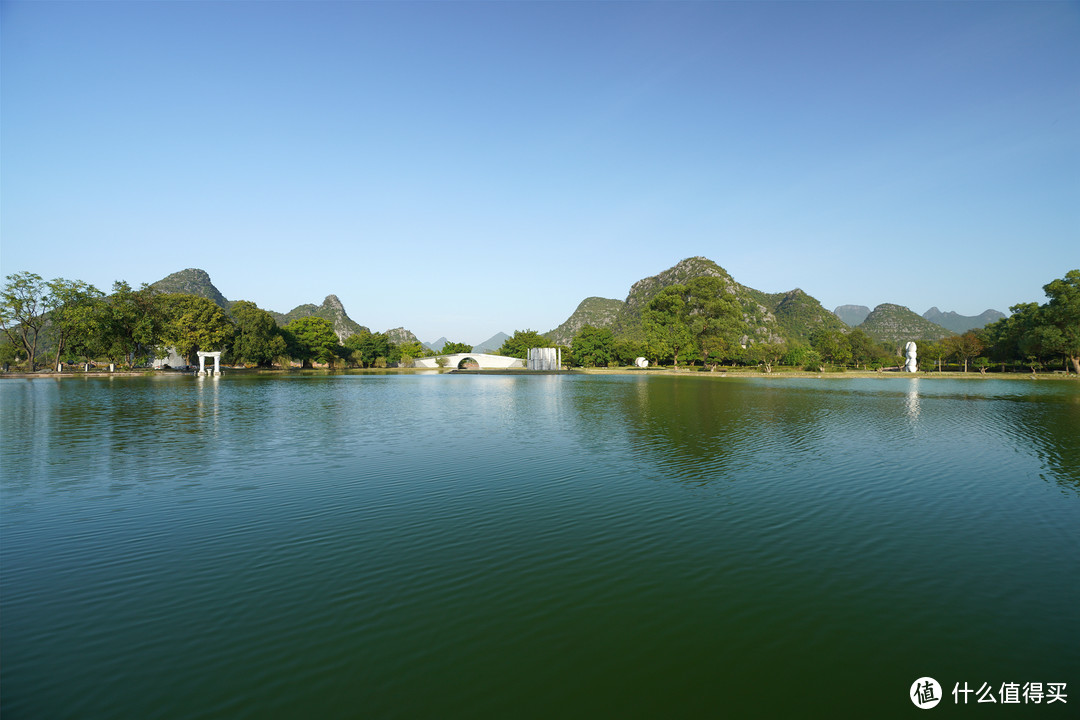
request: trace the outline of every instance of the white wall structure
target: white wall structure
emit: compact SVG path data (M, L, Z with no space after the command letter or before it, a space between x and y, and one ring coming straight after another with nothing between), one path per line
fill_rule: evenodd
M160 369L166 365L172 368L185 367L188 363L187 359L183 358L179 355L174 347L167 348L168 356L164 358L155 358L152 362L153 369Z
M909 341L905 346L904 350L906 359L905 363L904 370L912 373L917 372L917 346L915 342Z
M561 369L561 350L557 348L532 348L528 350L527 368L530 370L551 371L556 371Z
M416 359L411 367L418 368L430 368L434 369L439 367L437 360L444 357L447 361L445 367L449 369L458 369L468 360L474 360L480 369L497 369L522 368L526 365L522 359L481 353L457 353Z

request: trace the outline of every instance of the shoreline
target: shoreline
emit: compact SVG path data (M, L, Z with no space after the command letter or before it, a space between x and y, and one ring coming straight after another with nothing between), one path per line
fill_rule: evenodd
M935 371L912 373L896 371L827 371L781 370L765 373L755 368L742 368L711 371L664 368L621 367L617 368L578 368L554 371L531 371L524 369L459 370L419 368L359 368L335 369L318 368L310 369L225 368L222 375L276 375L309 374L328 375L401 374L490 375L508 376L561 375L630 375L674 377L784 379L789 378L842 379L946 379L979 380L998 379L1021 380L1079 380L1078 376L1062 371L1034 373L968 372L939 372ZM80 371L58 372L50 370L34 372L12 372L0 373L0 380L26 379L115 378L193 376L191 372L143 370L133 371Z

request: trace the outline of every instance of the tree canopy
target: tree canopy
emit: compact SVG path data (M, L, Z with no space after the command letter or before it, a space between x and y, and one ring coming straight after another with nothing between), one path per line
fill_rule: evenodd
M26 353L30 370L34 370L41 331L46 321L46 314L52 307L52 297L49 292L49 286L40 275L24 271L7 276L0 297L0 328L13 344L21 349Z
M570 356L574 364L585 367L605 367L615 360L615 336L610 328L598 328L586 324L572 339Z
M440 352L443 355L459 353L472 353L472 345L465 343L446 341Z
M523 358L527 357L529 349L539 347L548 347L552 345L551 341L544 337L534 330L516 330L511 338L507 338L499 349L498 354L508 357Z
M270 364L273 360L286 354L287 344L281 330L270 313L257 307L252 301L238 301L231 304L230 312L236 325L230 348L231 355L235 361L252 363L265 366Z
M332 364L337 357L338 339L334 332L332 322L323 318L311 316L294 319L284 327L291 357L300 360L305 367L309 367L313 361Z

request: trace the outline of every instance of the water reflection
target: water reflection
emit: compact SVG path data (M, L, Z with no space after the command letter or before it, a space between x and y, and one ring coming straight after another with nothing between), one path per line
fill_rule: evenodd
M910 476L943 472L952 465L966 474L979 471L998 476L1034 451L1050 478L1071 488L1080 487L1080 395L1070 385L1043 386L1030 394L1022 382L989 384L919 379L803 381L660 377L602 379L588 378L569 393L576 435L597 453L612 447L617 436L631 456L660 467L673 480L695 484L769 477L779 473L889 472L889 466L904 467Z
M919 416L919 378L912 378L909 382L906 398L906 405L909 419L913 421L917 421Z

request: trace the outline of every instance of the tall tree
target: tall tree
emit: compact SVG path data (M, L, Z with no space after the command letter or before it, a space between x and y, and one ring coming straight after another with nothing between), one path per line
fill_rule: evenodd
M688 315L687 322L696 347L705 363L714 371L719 363L732 357L742 328L742 312L734 296L727 292L722 279L712 276L702 276L690 280L687 284L686 306Z
M852 361L857 367L865 367L871 362L881 358L882 353L871 337L864 332L856 328L850 331L847 335ZM921 346L919 351L921 355Z
M970 360L981 354L985 346L974 331L969 331L961 335L946 337L941 342L946 347L950 354L962 362L965 374L967 372Z
M400 352L386 333L373 332L362 330L346 338L344 345L347 355L357 364L365 368L374 366L380 357L386 362L393 362L392 358L396 354L400 358Z
M612 330L608 328L599 328L586 324L572 339L570 357L575 364L585 367L607 367L614 358L615 340Z
M551 341L543 337L536 331L528 329L526 330L516 330L512 337L506 339L499 349L498 354L508 357L523 358L527 357L529 349L540 347L551 347Z
M100 342L100 352L114 362L125 360L130 367L153 356L157 346L161 344L163 320L157 298L158 292L146 283L134 291L126 281L115 281L113 287L113 292L107 299L106 316L102 321L103 332Z
M35 369L37 350L41 332L46 322L46 315L52 307L52 300L48 285L39 275L25 271L6 276L5 284L0 292L0 328L13 344L25 351L28 361L28 368L32 373Z
M746 357L753 363L762 367L766 373L771 373L772 369L784 355L787 351L786 345L782 343L764 343L760 342L749 345L746 349Z
M665 288L649 302L642 316L642 323L645 334L647 348L655 360L671 358L677 370L680 358L693 348L694 337L688 322L688 311L686 297L688 291L685 285L673 285Z
M941 372L941 362L944 358L949 356L950 350L940 341L938 342L924 342L917 344L917 355L922 364L928 360L932 366L936 366L938 371Z
M819 332L814 335L811 341L814 349L819 352L823 359L837 365L845 365L851 362L853 357L849 336L837 330Z
M288 333L285 340L289 341L289 352L295 358L301 360L303 367L311 367L312 361L333 364L338 355L338 339L331 322L323 318L310 316L294 319L284 328Z
M90 344L90 338L101 331L100 324L101 315L99 302L104 296L100 290L82 281L71 281L58 277L47 284L53 309L48 318L51 339L55 346L55 355L54 366L59 364L69 348L69 344L76 345L76 350L86 350Z
M158 301L164 321L161 334L161 342L176 348L178 353L191 363L197 351L221 351L234 333L233 323L222 308L209 298L183 293L168 293L159 296Z
M1074 372L1080 375L1080 270L1071 270L1061 279L1056 279L1044 286L1044 291L1049 300L1043 308L1046 320L1058 330L1060 334L1056 349L1072 363Z
M472 345L465 343L446 341L440 353L444 355L459 353L472 353Z
M397 350L400 362L407 365L411 364L415 358L424 357L426 350L420 341L409 341L398 346Z
M263 366L267 366L286 353L287 346L284 338L272 315L249 301L235 301L229 309L237 328L231 342L231 353L234 359L240 362L248 362Z

